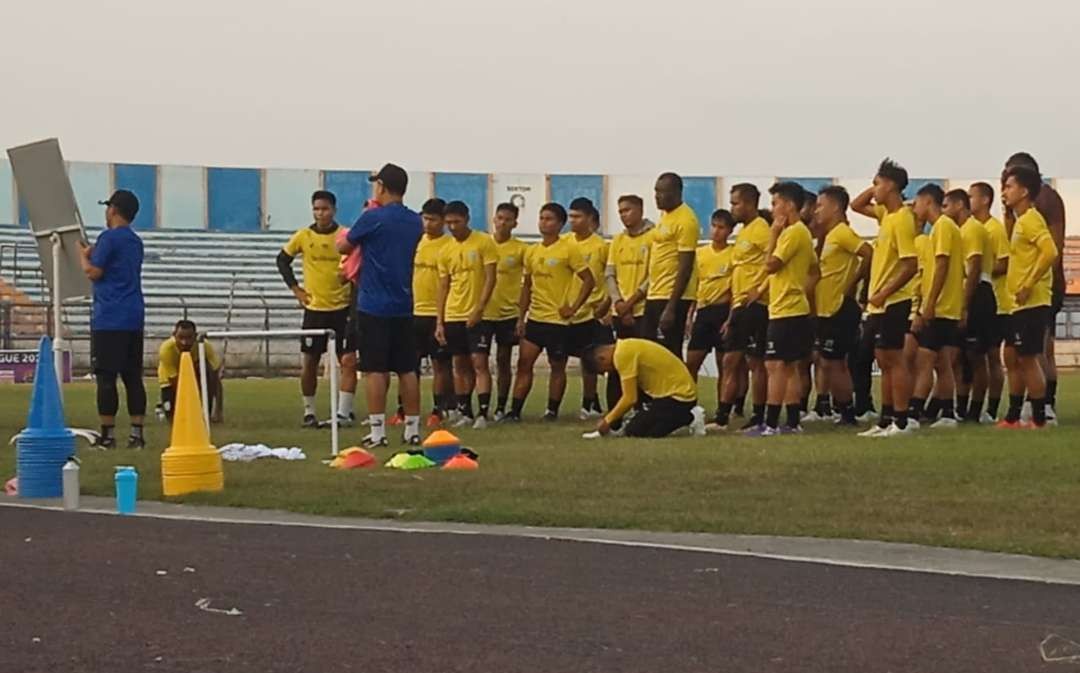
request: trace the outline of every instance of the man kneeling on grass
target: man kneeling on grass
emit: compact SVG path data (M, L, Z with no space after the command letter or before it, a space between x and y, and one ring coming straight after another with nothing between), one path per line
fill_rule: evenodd
M197 352L194 348L197 336L197 328L194 322L187 320L179 320L174 328L173 336L163 342L159 349L158 372L159 384L161 388L161 402L159 406L171 423L175 407L181 357L181 353L191 353L197 382L201 374ZM210 402L211 422L223 422L223 389L221 381L222 363L208 340L205 344L207 372L207 392Z
M595 371L609 374L616 371L622 386L622 395L618 402L598 424L596 431L583 435L588 439L614 434L636 437L664 437L681 428L689 426L692 435L705 436L704 409L697 405L697 389L693 378L683 362L663 345L644 339L630 338L621 340L615 345L602 345L588 352L582 360L588 359ZM638 403L639 388L652 400L622 426L622 417Z

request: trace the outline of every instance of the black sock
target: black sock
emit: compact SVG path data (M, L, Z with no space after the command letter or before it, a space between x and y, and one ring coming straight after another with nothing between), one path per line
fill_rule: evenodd
M750 420L750 424L759 425L765 422L766 406L765 404L753 404L753 412Z
M479 411L479 415L484 418L488 418L491 395L490 393L482 393L478 395Z
M977 397L973 396L970 401L969 406L966 411L966 418L971 421L978 422L982 412L984 400L982 396ZM964 414L964 409L960 411Z
M796 428L800 426L800 418L801 412L800 405L794 404L786 404L787 424L788 428Z
M734 402L733 407L735 414L739 416L743 416L745 412L746 395L742 394L737 396Z
M505 395L499 394L497 399L496 412L499 413L504 413L508 399Z
M100 434L102 440L110 439L114 439L114 432L115 428L111 425L102 425Z
M474 418L474 415L472 407L472 396L470 392L469 394L458 394L457 397L458 409L465 417Z
M1045 397L1043 398L1030 400L1032 408L1032 421L1037 426L1043 426L1046 422L1046 407L1047 401Z
M512 417L520 418L525 402L525 398L513 398L511 405L511 409L510 413Z
M547 405L547 413L553 416L558 416L559 408L561 404L561 399L557 399L549 398Z
M766 407L765 418L765 424L770 428L777 429L779 425L779 420L781 409L781 405L768 404Z
M935 420L940 412L941 407L940 400L933 398L925 408L923 414L924 419L929 420Z
M941 418L950 418L955 419L954 400L949 398L939 400L941 411Z
M957 395L955 399L955 409L959 410L963 413L969 408L970 402L970 395Z
M804 412L808 411L809 407L809 402L810 396L808 392L807 394L802 397L799 404L800 410Z
M856 424L856 414L852 402L848 401L849 402L835 402L834 405L840 415L843 424L852 425Z
M130 432L130 437L134 438L143 439L143 434L144 426L140 425L132 424Z
M716 413L715 421L718 425L725 426L729 423L731 410L732 410L732 403L725 403L721 402Z
M1056 409L1056 401L1057 379L1047 379L1046 384L1046 394L1045 403L1051 407Z
M925 413L926 403L925 398L911 397L909 403L909 415L911 418L918 419L923 417Z
M878 427L883 428L887 428L892 423L895 413L892 405L883 404L881 413L879 417Z
M582 404L582 409L589 411L601 411L601 409L598 395L587 397L583 397Z
M1006 422L1015 423L1020 420L1024 399L1024 395L1017 395L1009 394L1009 404L1007 414L1005 418Z
M896 412L896 417L894 422L898 428L902 430L907 428L908 422L908 413L903 410Z
M831 414L833 407L831 398L831 394L819 394L816 399L815 410L820 416L826 416Z
M993 418L996 419L998 415L1001 399L1000 397L990 397L988 400L986 412Z

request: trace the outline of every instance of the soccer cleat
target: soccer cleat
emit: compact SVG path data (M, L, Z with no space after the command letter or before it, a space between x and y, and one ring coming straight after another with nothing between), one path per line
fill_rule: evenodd
M140 450L145 448L146 444L144 438L140 437L132 436L128 438L127 447L129 449L133 449Z
M922 424L919 420L909 417L907 421L907 427L913 431L921 429Z
M758 424L751 424L749 423L742 428L741 428L739 432L746 436L755 437L760 435L767 427L764 423Z
M728 429L728 425L715 422L713 422L706 425L706 433L715 433L726 432Z
M884 432L878 437L887 438L904 435L911 434L914 432L910 424L902 429L894 423L884 430Z
M877 425L873 425L868 429L857 434L859 437L874 438L882 436L886 432L886 428L883 428Z
M419 434L409 436L403 436L403 442L408 445L413 446L422 446L422 440Z
M995 417L991 416L988 412L984 411L981 415L979 419L979 423L984 424L992 424L996 423Z
M826 421L831 419L831 415L825 415L819 414L815 409L803 414L800 419L802 423L810 423Z
M319 428L319 423L315 415L311 414L307 414L303 416L302 424L301 428L311 429L315 429Z
M550 423L556 422L558 419L558 415L550 411L546 411L541 419L543 422Z
M780 427L780 434L784 435L791 434L802 434L804 431L803 427L800 425L795 427L785 426Z
M507 413L500 419L497 422L501 424L518 424L522 422L521 416L511 413Z
M879 416L877 412L871 409L857 416L857 421L864 423L873 421L878 419Z
M1020 429L1022 428L1022 421L1011 421L1007 419L1002 419L996 423L994 427L997 429L1011 430Z
M931 429L956 428L959 426L959 422L955 418L943 416L937 420L937 421L930 425Z
M337 419L338 426L342 428L350 428L354 426L355 420L355 415L351 413L347 416L339 415L338 414Z
M747 437L764 437L777 436L781 434L779 428L772 428L764 424L763 424L747 430L742 434Z
M488 422L486 418L482 416L477 416L471 427L475 430L485 430L488 426Z
M587 432L582 434L582 439L589 440L593 440L600 439L604 436L598 431L593 431Z
M1046 421L1046 425L1053 427L1056 427L1058 424L1058 420L1054 408L1046 404L1045 411Z
M432 412L426 420L426 427L431 428L438 427L442 423L442 419L441 415L437 412Z
M451 427L458 428L470 427L474 422L476 420L468 416L462 415L453 423L452 423Z
M498 423L502 420L506 413L502 410L496 410L493 415L492 419L494 423Z
M587 409L583 408L579 410L578 419L584 421L596 419L600 418L603 414L599 411L594 409Z
M382 448L389 446L389 440L385 436L377 440L370 435L363 437L361 447L365 449Z
M706 435L705 412L704 408L700 406L695 406L692 410L692 421L689 427L690 435L700 437Z

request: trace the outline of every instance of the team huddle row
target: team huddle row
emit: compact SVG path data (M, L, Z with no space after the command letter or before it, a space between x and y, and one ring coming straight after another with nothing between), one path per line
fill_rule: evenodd
M684 425L703 435L704 415L697 403L696 374L711 351L721 371L713 428L726 429L749 395L754 409L744 430L763 436L799 431L806 414L852 425L869 409L869 368L875 356L883 374L880 421L864 434L883 437L910 432L919 419L934 418L937 428L995 415L1000 397L1001 343L1009 370L1009 411L1001 425L1040 428L1047 420L1047 387L1042 354L1053 311L1053 273L1059 249L1035 203L1044 188L1035 162L1018 154L1003 173L1004 224L990 215L995 189L984 182L946 193L934 184L921 188L911 205L904 202L907 173L891 160L882 163L872 186L853 199L838 185L812 195L792 181L772 185L770 210L762 210L759 190L750 183L731 187L731 207L711 214L710 242L698 247L698 217L682 199L682 179L668 172L656 180L655 199L662 216L655 225L644 219L642 198L628 194L617 201L625 229L609 243L599 236L599 212L589 199L577 198L566 208L552 202L539 208L540 242L529 245L513 237L520 213L512 203L497 206L491 234L471 228L467 204L430 199L418 215L402 205L408 175L392 164L373 177L375 200L349 231L334 224L335 195L318 191L313 198L315 224L294 234L278 258L279 270L305 308L304 327L335 329L344 367L340 421L350 422L357 367L366 374L371 446L386 445L385 395L391 372L401 379L400 417L409 443L419 439L418 363L428 357L433 368L433 408L428 422L485 427L489 421L520 422L538 357L545 352L551 368L545 421L557 419L566 387L567 358L580 359L583 382L581 419L597 418L596 437L614 432L637 436L664 436ZM314 425L315 365L327 344L305 339L305 425ZM848 224L848 209L876 218L880 226L874 242L863 241ZM598 379L606 373L607 415L600 408ZM304 286L292 274L291 261L303 256ZM1025 396L1031 404L1031 424L1019 422ZM815 410L807 410L811 388L818 392ZM495 345L495 377L489 362Z

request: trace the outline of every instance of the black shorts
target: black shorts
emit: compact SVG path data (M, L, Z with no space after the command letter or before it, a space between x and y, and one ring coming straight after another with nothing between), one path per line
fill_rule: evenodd
M549 360L565 360L567 356L567 333L569 328L565 325L527 320L525 330L524 339L547 352Z
M485 352L490 352L490 346L495 342L501 347L505 346L510 347L517 345L519 340L516 333L517 317L501 320L483 320L478 326L482 339L481 343L485 346Z
M658 438L664 437L681 428L690 425L693 419L692 411L697 402L687 402L668 397L653 399L645 408L634 415L626 425L625 432L626 436L633 437Z
M765 360L780 360L786 363L796 362L808 358L811 352L813 340L813 328L811 319L809 315L772 319L768 320L765 356Z
M946 347L959 346L961 342L959 331L959 321L955 319L935 318L923 325L922 329L914 335L920 348L937 352Z
M302 322L302 329L329 329L334 330L336 337L335 342L339 358L346 350L346 342L349 330L349 307L337 310L329 311L316 311L305 309ZM327 351L328 339L324 334L320 336L305 336L301 338L301 352L309 355L320 356Z
M613 321L613 327L616 339L637 338L642 338L644 322L644 315L635 317L630 325L624 324L620 318L615 317Z
M869 315L864 326L873 335L875 348L883 350L903 350L905 339L911 325L910 317L912 308L912 300L906 300L886 306L884 313L875 313Z
M1026 356L1040 355L1044 352L1047 329L1054 316L1052 306L1039 306L1014 312L1010 317L1010 325L1006 340L1007 345L1013 347L1019 355Z
M1052 308L1051 317L1053 320L1059 312L1063 309L1065 297L1065 287L1057 287L1055 283L1055 286L1052 290L1051 307Z
M668 332L661 331L660 320L663 312L667 305L668 300L646 300L645 311L641 337L660 343L682 360L683 354L683 344L687 319L692 301L683 299L677 302L676 306L674 324Z
M980 282L977 287L968 311L967 327L962 335L964 347L968 352L979 354L985 354L996 344L1000 344L1000 340L995 342L997 313L997 305L991 284L986 282Z
M143 349L144 335L142 331L91 330L91 367L94 372L115 375L129 373L136 373L141 377L143 369Z
M999 313L994 316L991 324L990 349L995 350L1000 348L1007 338L1010 329L1011 321L1011 317L1009 314Z
M489 342L485 341L484 334L482 330L482 322L469 329L465 321L444 322L444 332L446 341L445 350L453 356L461 356L475 354L489 354Z
M723 350L727 352L744 352L747 356L759 358L764 357L769 323L767 306L758 302L749 305L737 308L732 313L728 333L723 345Z
M845 297L841 306L836 313L831 316L817 318L814 350L818 351L825 360L842 360L855 350L859 342L860 333L861 311L856 301L850 297Z
M688 350L693 351L711 351L715 349L722 350L721 328L728 318L730 313L730 305L725 303L702 307L697 310L691 332Z
M415 371L417 362L416 348L412 316L384 317L358 311L357 318L360 338L359 349L359 370L365 373L393 373L402 374Z
M600 345L610 345L615 343L614 335L611 327L602 324L596 318L585 322L569 325L566 334L566 355L574 357L581 357L587 350Z
M448 361L451 357L449 351L435 339L435 333L437 322L437 318L433 316L414 316L413 321L414 342L416 346L418 360L427 357L440 362Z

